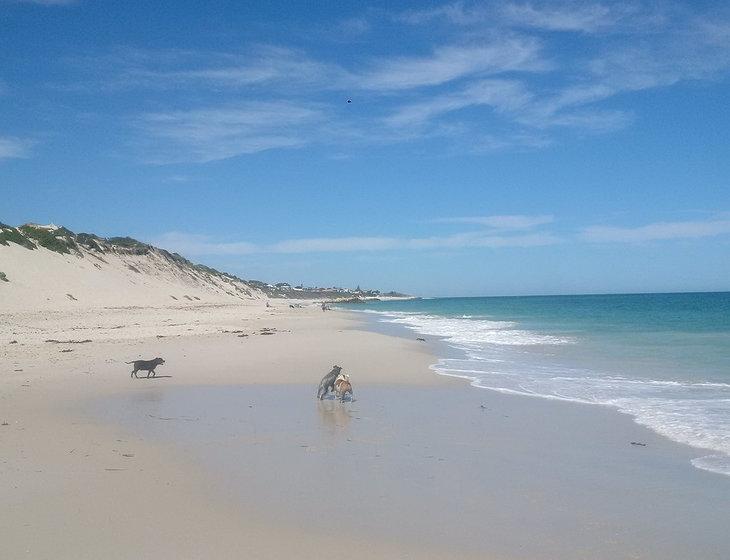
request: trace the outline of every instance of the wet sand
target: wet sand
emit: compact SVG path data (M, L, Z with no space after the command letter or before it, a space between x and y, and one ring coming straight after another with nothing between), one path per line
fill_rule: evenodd
M665 440L609 409L508 396L462 386L402 388L368 384L358 388L355 402L315 401L308 385L183 388L97 403L92 414L173 448L210 476L210 496L237 511L285 530L298 528L332 541L327 547L333 556L344 553L331 535L338 534L345 544L360 539L383 545L397 557L413 556L565 559L602 558L724 558L728 548L725 515L730 487L720 476L698 471L687 462L692 452ZM647 447L630 445L638 439Z

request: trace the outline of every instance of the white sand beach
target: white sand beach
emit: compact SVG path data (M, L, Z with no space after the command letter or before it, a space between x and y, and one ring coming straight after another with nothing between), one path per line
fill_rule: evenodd
M323 312L317 307L291 308L286 301L250 303L3 313L0 430L3 514L0 524L3 558L282 558L589 558L723 558L727 543L722 520L713 515L730 496L725 478L692 469L687 460L689 450L668 442L613 411L495 394L437 375L427 368L435 360L427 344L364 330L359 318L346 312ZM353 403L314 399L318 379L336 363L351 374L356 395ZM129 360L163 356L155 379L130 379ZM629 445L633 439L648 443L644 449Z

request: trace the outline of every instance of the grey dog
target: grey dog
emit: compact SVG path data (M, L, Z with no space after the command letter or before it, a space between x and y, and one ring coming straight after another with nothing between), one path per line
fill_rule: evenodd
M137 373L139 370L146 371L148 379L152 373L153 377L156 375L154 370L157 366L165 363L164 359L158 357L152 360L139 360L131 362L124 362L128 364L133 364L133 370L131 373L130 377L138 377Z
M327 374L323 377L319 385L317 393L317 399L323 400L324 398L330 390L334 391L335 380L342 370L341 366L334 365L332 370Z

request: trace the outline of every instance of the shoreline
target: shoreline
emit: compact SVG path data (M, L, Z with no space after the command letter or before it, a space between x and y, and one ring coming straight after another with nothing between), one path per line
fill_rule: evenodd
M372 331L400 337L407 340L421 336L428 336L428 343L436 357L436 362L429 367L435 374L448 378L465 380L472 387L511 396L543 399L570 404L576 404L609 408L619 414L628 416L639 426L647 428L653 433L673 443L694 450L696 455L688 461L697 469L726 477L730 476L725 466L716 467L713 462L719 457L726 463L725 455L721 451L690 442L666 433L662 429L641 418L635 411L629 410L616 403L594 402L572 398L514 390L483 385L478 377L464 373L459 373L447 366L447 361L455 359L459 361L470 360L468 351L448 342L448 337L436 335L425 335L415 328L403 324L382 319L383 314L387 315L387 311L372 314L366 311L346 309L362 316L367 327Z
M46 327L37 322L14 327L17 335L39 342L52 330L60 338L81 332L99 333L92 343L63 346L41 342L5 346L2 385L2 474L10 483L0 494L11 512L0 523L4 557L71 558L240 557L242 550L255 557L337 557L438 558L455 555L466 558L612 558L633 555L643 558L720 558L729 541L711 512L730 497L730 485L718 484L719 475L696 470L685 459L687 450L612 410L481 391L428 369L437 359L426 344L367 331L357 314L288 308L287 302L275 302L277 307L217 306L178 311L162 310L120 310L80 326L77 315ZM352 374L356 401L344 404L315 401L316 383L335 362ZM129 380L125 362L154 348L167 358L156 380ZM627 445L634 437L649 444L646 449ZM263 328L276 329L274 335L260 335ZM130 325L117 328L122 315Z

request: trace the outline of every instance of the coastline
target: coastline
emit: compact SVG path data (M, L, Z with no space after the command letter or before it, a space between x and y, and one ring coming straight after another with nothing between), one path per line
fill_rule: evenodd
M14 326L3 332L2 418L3 478L11 482L0 492L11 513L0 522L2 556L39 558L220 557L292 557L488 558L720 558L729 543L716 513L730 497L730 488L720 476L695 470L687 461L688 451L609 409L480 391L427 369L437 359L427 344L366 331L356 314L291 308L277 301L273 310L254 305L134 310L42 320L13 315ZM356 401L344 404L314 400L315 384L335 362L352 374ZM121 362L148 356L152 352L166 357L157 380L132 380ZM74 338L80 333L90 332L91 343L59 345L41 340ZM628 445L631 440L646 442L646 449ZM260 335L263 328L276 329L274 335ZM23 341L7 346L10 336Z

